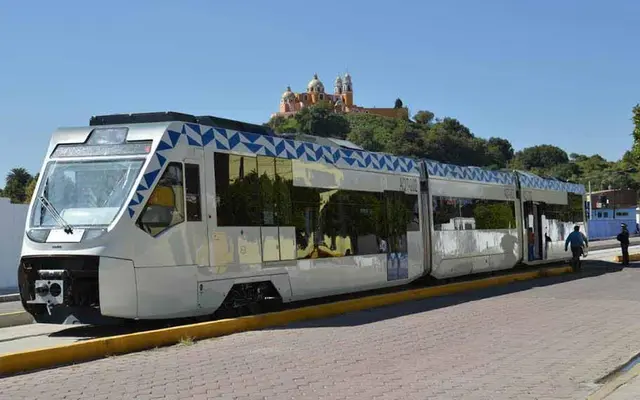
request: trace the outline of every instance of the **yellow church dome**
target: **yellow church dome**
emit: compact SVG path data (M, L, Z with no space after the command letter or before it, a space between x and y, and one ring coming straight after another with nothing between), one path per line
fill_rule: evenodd
M307 89L309 92L313 92L324 93L324 87L323 83L319 80L317 74L314 74L314 76L312 80L308 83Z
M291 90L290 86L288 86L286 90L282 95L282 100L287 101L294 101L295 99L295 95Z

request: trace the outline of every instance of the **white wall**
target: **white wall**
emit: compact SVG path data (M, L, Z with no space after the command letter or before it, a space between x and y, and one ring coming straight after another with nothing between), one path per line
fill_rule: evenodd
M9 198L0 198L0 289L17 287L17 271L21 250L22 241L28 208L27 204L11 204Z

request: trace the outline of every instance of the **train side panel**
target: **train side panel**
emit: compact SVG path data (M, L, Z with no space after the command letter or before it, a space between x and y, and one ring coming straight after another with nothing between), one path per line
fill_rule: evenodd
M404 284L424 274L424 247L420 221L422 205L419 193L419 168L414 161L393 156L250 134L199 126L197 130L212 133L202 135L203 167L205 194L209 263L196 266L197 307L212 310L219 306L219 302L239 284L267 282L273 285L284 302ZM170 129L190 133L192 127L175 124ZM185 140L179 139L174 148L185 147Z
M427 161L431 207L431 232L432 258L431 275L440 279L497 270L513 268L521 257L521 246L520 211L516 199L516 185L515 176L509 173L488 171L471 167L462 167Z
M286 301L344 293L404 283L422 274L424 269L422 237L419 220L420 216L419 176L391 174L342 168L313 161L279 159L275 157L220 151L212 152L215 175L215 202L212 221L209 227L212 237L212 269L209 279L224 279L271 274L285 270L291 281L291 297L282 299ZM263 183L255 194L250 182L242 191L235 191L230 183L231 177L239 174L241 167L246 177L256 171ZM411 223L401 226L389 226L390 217L399 214L393 207L400 207L399 212L408 211L413 215ZM238 208L258 209L254 214L243 215L240 221ZM267 208L261 199L274 198Z

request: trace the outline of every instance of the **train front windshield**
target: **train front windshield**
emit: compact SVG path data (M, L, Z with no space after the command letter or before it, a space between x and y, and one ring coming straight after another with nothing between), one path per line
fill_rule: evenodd
M79 227L105 227L112 223L119 212L123 207L143 166L144 159L118 159L106 160L100 160L80 161L76 160L70 161L64 160L52 161L48 163L38 192L36 196L31 217L31 228L55 228L68 226Z

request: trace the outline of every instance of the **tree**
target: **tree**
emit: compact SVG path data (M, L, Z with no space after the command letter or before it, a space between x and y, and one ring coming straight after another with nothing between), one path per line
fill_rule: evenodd
M456 119L454 118L446 117L443 119L435 123L432 128L442 134L452 135L464 138L472 138L475 136L471 133L470 129L465 126Z
M399 98L398 97L395 101L395 103L394 108L399 109L399 108L403 108L403 103L401 99Z
M559 164L569 163L569 159L567 153L563 150L555 146L549 145L539 145L526 148L516 153L514 159L514 165L529 170L535 169L542 170L547 170Z
M323 137L332 137L345 139L350 130L349 122L342 115L335 113L331 104L327 102L321 102L304 108L294 115L301 133Z
M28 184L32 177L25 168L14 168L6 175L5 187L3 191L3 195L10 198L12 203L24 203L26 198L26 189Z
M269 122L265 124L272 129L277 133L296 133L300 131L299 126L297 120L293 117L274 116L276 117L271 118Z
M499 168L505 168L509 162L513 159L514 155L514 150L510 142L506 139L494 137L491 137L487 143L487 151L493 165L495 165Z
M434 113L424 110L422 110L417 112L414 116L414 120L418 123L423 125L427 125L427 126L431 124L434 118Z
M640 161L640 104L636 104L632 110L633 116L632 118L634 126L633 132L632 134L633 138L633 142L632 153L634 154L636 161Z
M29 182L25 190L25 203L30 203L34 193L38 178L39 178L39 173L37 173Z

